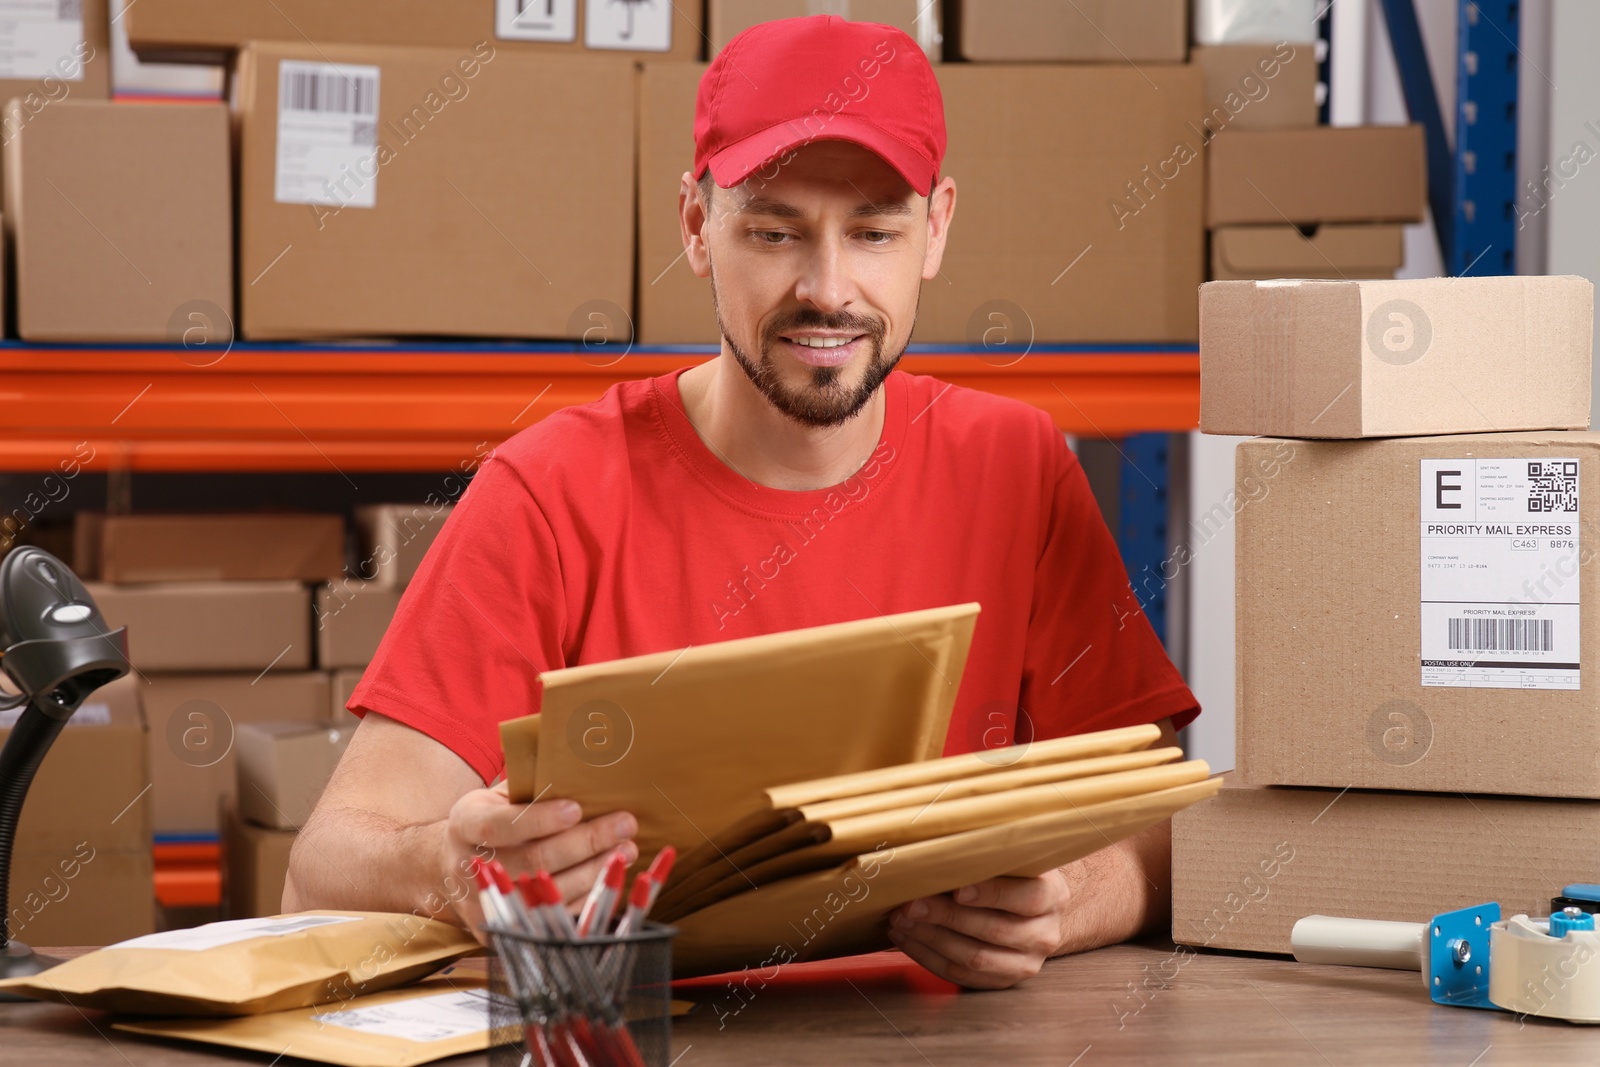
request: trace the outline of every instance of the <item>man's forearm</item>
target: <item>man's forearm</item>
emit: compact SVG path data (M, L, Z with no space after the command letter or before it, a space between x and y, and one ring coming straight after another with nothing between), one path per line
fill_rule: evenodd
M1063 935L1058 955L1079 952L1125 941L1163 926L1170 921L1171 895L1171 820L1166 820L1144 831L1110 845L1062 869L1074 899L1063 918Z
M291 855L283 902L285 912L313 908L417 913L447 921L457 921L451 904L470 888L462 872L445 873L441 859L446 821L407 826L367 811L320 809L299 833Z

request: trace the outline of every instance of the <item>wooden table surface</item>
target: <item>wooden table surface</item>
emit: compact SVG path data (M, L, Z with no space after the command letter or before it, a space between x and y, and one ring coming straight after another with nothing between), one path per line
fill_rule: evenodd
M765 988L753 977L738 997L723 982L678 993L702 1005L674 1023L676 1067L783 1065L898 1065L1047 1064L1080 1067L1154 1063L1311 1065L1432 1064L1454 1067L1600 1064L1600 1029L1494 1012L1432 1006L1416 973L1302 965L1284 959L1193 952L1154 940L1051 961L1039 977L1011 991L956 992L892 953L833 964L820 972L798 967ZM2 1003L0 1007L0 1063L38 1067L273 1064L272 1057L148 1039L109 1029L106 1016L61 1005ZM439 1061L449 1067L487 1063L482 1054Z

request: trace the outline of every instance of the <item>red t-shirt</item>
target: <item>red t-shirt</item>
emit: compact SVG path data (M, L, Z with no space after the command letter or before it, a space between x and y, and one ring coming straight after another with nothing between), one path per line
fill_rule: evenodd
M402 595L396 616L347 706L355 713L377 712L421 731L453 750L490 783L504 770L497 723L539 710L538 671L786 630L973 601L982 605L945 746L945 754L1172 718L1179 728L1199 714L1196 702L1144 618L1081 466L1045 413L1020 402L897 371L885 381L886 408L880 445L859 472L833 488L793 492L754 484L724 464L699 438L684 411L674 374L617 384L595 403L561 410L503 443L484 461Z

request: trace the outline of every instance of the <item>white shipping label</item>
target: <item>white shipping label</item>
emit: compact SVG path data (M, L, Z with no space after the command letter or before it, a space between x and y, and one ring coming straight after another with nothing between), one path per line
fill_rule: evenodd
M577 0L496 0L496 36L502 39L556 42L576 42ZM595 0L602 4L606 0Z
M101 702L85 702L67 721L66 726L102 726L111 724L111 713L109 705ZM27 707L16 708L0 711L0 728L8 729L14 727Z
M0 79L40 79L50 76L79 82L84 76L84 64L91 54L85 40L82 13L82 0L0 0Z
M110 949L147 948L198 951L261 937L287 935L322 926L359 921L359 916L313 915L296 915L221 921L192 928L167 931L137 937L109 946Z
M1578 689L1580 672L1579 547L1579 461L1572 458L1502 459L1421 460L1420 482L1421 636L1421 684L1425 686Z
M591 0L585 6L585 27L584 44L591 49L606 49L665 52L670 50L674 0Z
M375 208L379 164L378 131L380 68L282 59L279 68L279 97L275 197L279 203Z
M419 1042L432 1042L486 1033L490 1028L490 1001L483 992L459 991L394 1001L374 1006L334 1011L316 1016L317 1021L359 1032Z

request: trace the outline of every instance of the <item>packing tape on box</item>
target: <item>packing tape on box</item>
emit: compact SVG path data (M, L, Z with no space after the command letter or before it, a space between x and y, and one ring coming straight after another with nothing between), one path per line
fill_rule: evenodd
M1518 1014L1561 1019L1577 1023L1600 1023L1600 934L1593 930L1573 930L1558 938L1550 935L1545 921L1519 914L1490 928L1490 999L1495 1005Z

